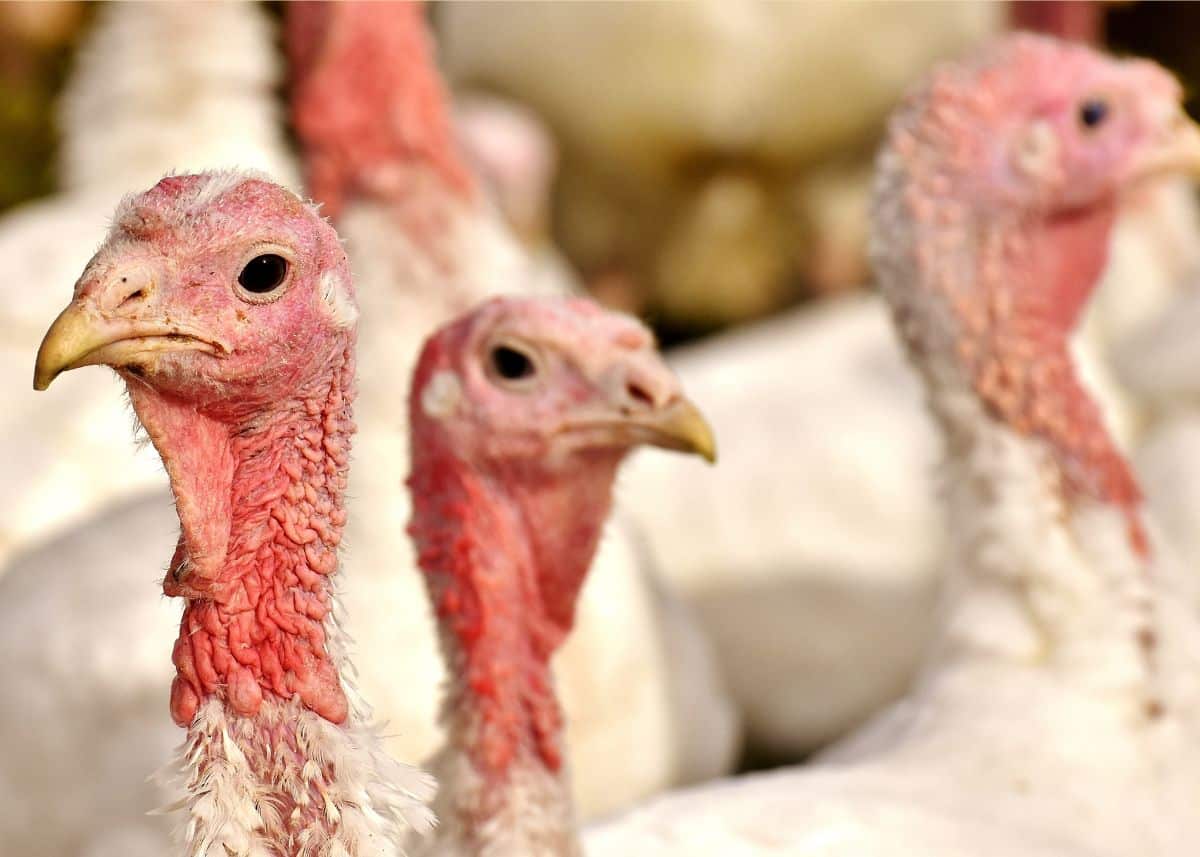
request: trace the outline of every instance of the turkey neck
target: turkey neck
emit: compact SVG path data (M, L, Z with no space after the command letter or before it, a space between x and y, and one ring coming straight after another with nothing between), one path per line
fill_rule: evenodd
M415 3L298 3L288 9L287 44L293 71L292 117L304 147L305 167L311 191L330 217L338 217L345 201L353 197L399 200L405 195L404 166L422 163L449 192L465 197L474 194L473 183L459 156L445 105L445 93L437 74L421 8Z
M1155 610L1150 547L1142 517L1141 492L1099 409L1079 379L1068 341L1104 266L1117 201L1107 200L1087 209L1052 216L976 221L953 203L909 207L911 252L884 258L879 266L880 285L891 298L901 336L926 379L930 404L947 438L946 487L953 540L935 663L962 656L1010 659L1021 665L1070 664L1073 675L1085 682L1118 683L1152 713L1159 707L1154 686L1154 650L1160 631Z
M416 349L397 348L397 342L419 342L432 329L496 290L495 282L507 288L523 274L508 275L516 263L497 256L514 252L489 227L483 200L457 145L420 5L408 3L294 3L288 5L286 39L292 70L291 114L300 142L310 192L337 225L356 263L356 292L362 309L359 339L361 409L394 429L407 423L398 383L407 384Z
M578 855L580 851L564 757L562 714L554 692L550 660L572 627L576 600L596 548L611 501L611 484L620 456L601 455L571 470L568 478L550 478L537 468L510 467L478 474L419 428L413 437L413 520L410 527L439 625L441 644L450 679L440 712L449 740L432 764L441 784L435 808L441 822L434 854Z
M167 467L181 522L181 538L164 583L165 593L186 600L173 658L177 670L169 698L172 718L189 731L185 760L192 770L190 811L199 837L260 836L272 844L270 854L307 854L294 845L303 837L326 842L338 836L338 824L323 808L341 799L336 780L364 761L325 752L347 753L340 734L353 718L340 670L342 656L334 618L331 579L338 569L337 549L344 522L343 497L352 431L353 353L348 345L330 356L328 370L285 400L250 409L218 405L203 411L128 379L133 406ZM225 818L211 806L215 800L233 808ZM263 795L276 810L266 812Z

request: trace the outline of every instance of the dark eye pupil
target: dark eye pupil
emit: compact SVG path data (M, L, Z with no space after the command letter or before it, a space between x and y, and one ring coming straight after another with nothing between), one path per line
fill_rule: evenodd
M287 260L276 254L264 254L256 257L246 264L238 278L239 284L248 292L259 294L271 292L282 284L287 275L288 267Z
M1101 99L1090 99L1082 103L1079 113L1080 120L1085 127L1090 128L1096 127L1104 121L1108 114L1109 108L1107 102Z
M529 377L534 374L534 365L528 356L518 350L505 346L498 346L492 352L491 357L494 368L499 377L509 380L516 380Z

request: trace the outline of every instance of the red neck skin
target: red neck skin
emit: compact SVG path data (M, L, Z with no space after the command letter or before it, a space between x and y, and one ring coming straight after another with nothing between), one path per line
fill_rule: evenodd
M555 478L536 465L480 474L448 450L435 425L415 421L412 442L413 471L408 483L413 497L412 535L440 627L444 653L452 680L443 708L452 745L461 750L488 784L503 787L515 766L530 760L557 776L563 768L562 717L553 689L549 660L572 628L576 602L610 508L613 478L624 452L595 453L582 460L575 455L569 470Z
M1084 307L1106 265L1110 235L1116 215L1116 201L1110 200L1081 211L1057 215L1042 221L999 229L981 236L974 301L956 308L962 332L957 346L975 391L990 414L1017 432L1043 441L1050 449L1065 497L1111 504L1125 511L1131 544L1138 553L1147 556L1149 548L1140 513L1142 495L1130 467L1105 426L1101 412L1078 377L1068 343Z
M301 143L310 196L322 204L324 213L336 220L349 200L357 197L400 203L413 192L414 174L433 175L449 195L469 200L475 192L473 181L460 156L446 109L446 96L436 68L420 5L408 3L347 2L343 3L305 2L288 4L286 41L292 68L292 118Z
M190 726L204 699L217 697L232 713L254 718L266 696L286 701L297 695L304 706L337 725L347 720L348 706L337 668L326 649L325 622L333 604L329 578L338 568L337 550L344 522L343 499L352 431L353 353L349 347L332 358L327 374L297 388L291 396L252 413L199 413L194 407L162 395L130 377L128 386L135 410L167 467L181 522L181 538L164 583L165 594L186 599L179 637L172 654L177 673L171 689L170 710L177 725Z
M1099 45L1104 39L1104 13L1101 2L1097 0L1012 0L1009 4L1009 19L1013 29L1031 31L1088 44Z

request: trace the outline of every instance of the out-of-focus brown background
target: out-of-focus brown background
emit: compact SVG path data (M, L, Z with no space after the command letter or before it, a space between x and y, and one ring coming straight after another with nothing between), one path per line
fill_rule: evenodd
M763 33L763 18L700 6L590 4L572 9L464 4L433 6L443 65L461 92L498 94L530 108L552 141L546 164L514 165L512 181L528 183L514 191L507 212L528 241L547 241L564 253L596 295L608 303L650 317L669 343L734 325L814 297L859 288L865 283L865 201L871 156L894 98L930 57L951 54L1003 25L1008 11L1002 4L929 4L905 32L878 6L835 4L798 7L779 3ZM0 211L55 191L57 132L54 105L96 6L81 2L13 2L0 4ZM1153 57L1177 71L1193 93L1200 78L1200 55L1181 35L1200 27L1200 5L1181 2L1098 5L1101 31L1108 46ZM546 199L522 199L540 188L535 172L550 169Z

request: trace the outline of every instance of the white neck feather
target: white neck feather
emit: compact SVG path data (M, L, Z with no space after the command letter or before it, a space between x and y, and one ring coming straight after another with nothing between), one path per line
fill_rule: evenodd
M426 837L433 825L433 815L427 804L434 792L433 778L414 768L398 763L384 751L380 735L371 722L371 712L347 674L347 644L336 598L334 610L324 624L329 655L338 670L350 706L346 724L335 725L304 707L297 697L286 701L266 698L257 717L237 716L218 698L207 699L192 723L175 762L158 775L166 786L184 795L163 811L181 811L184 816L178 836L188 857L396 857L406 836Z
M62 99L60 123L64 131L60 170L69 188L121 186L123 190L152 184L167 171L192 172L233 166L261 169L291 188L300 186L282 132L283 124L275 92L281 77L270 21L256 4L238 3L150 3L112 4L101 8L94 28L77 57L77 64Z
M392 427L406 424L407 386L422 342L431 330L489 296L503 293L528 291L529 262L484 201L449 193L441 180L427 170L415 167L404 175L411 206L364 200L349 203L338 224L355 267L357 297L361 311L358 336L360 412L374 407L390 407L399 418L388 422Z
M428 766L438 781L438 792L432 806L439 823L433 835L416 840L408 851L415 857L575 857L581 854L574 826L574 812L566 767L556 773L550 771L525 749L511 765L508 782L500 789L488 783L476 769L465 751L451 744L431 759ZM451 734L460 727L448 723Z
M940 632L927 671L937 671L974 658L1023 666L1044 665L1063 670L1063 678L1092 687L1132 692L1131 698L1154 699L1153 652L1144 635L1158 633L1152 563L1135 552L1130 540L1126 511L1115 506L1078 500L1067 503L1049 449L1037 439L1023 436L985 414L974 393L948 385L932 397L946 431L947 447L944 482L951 535Z

